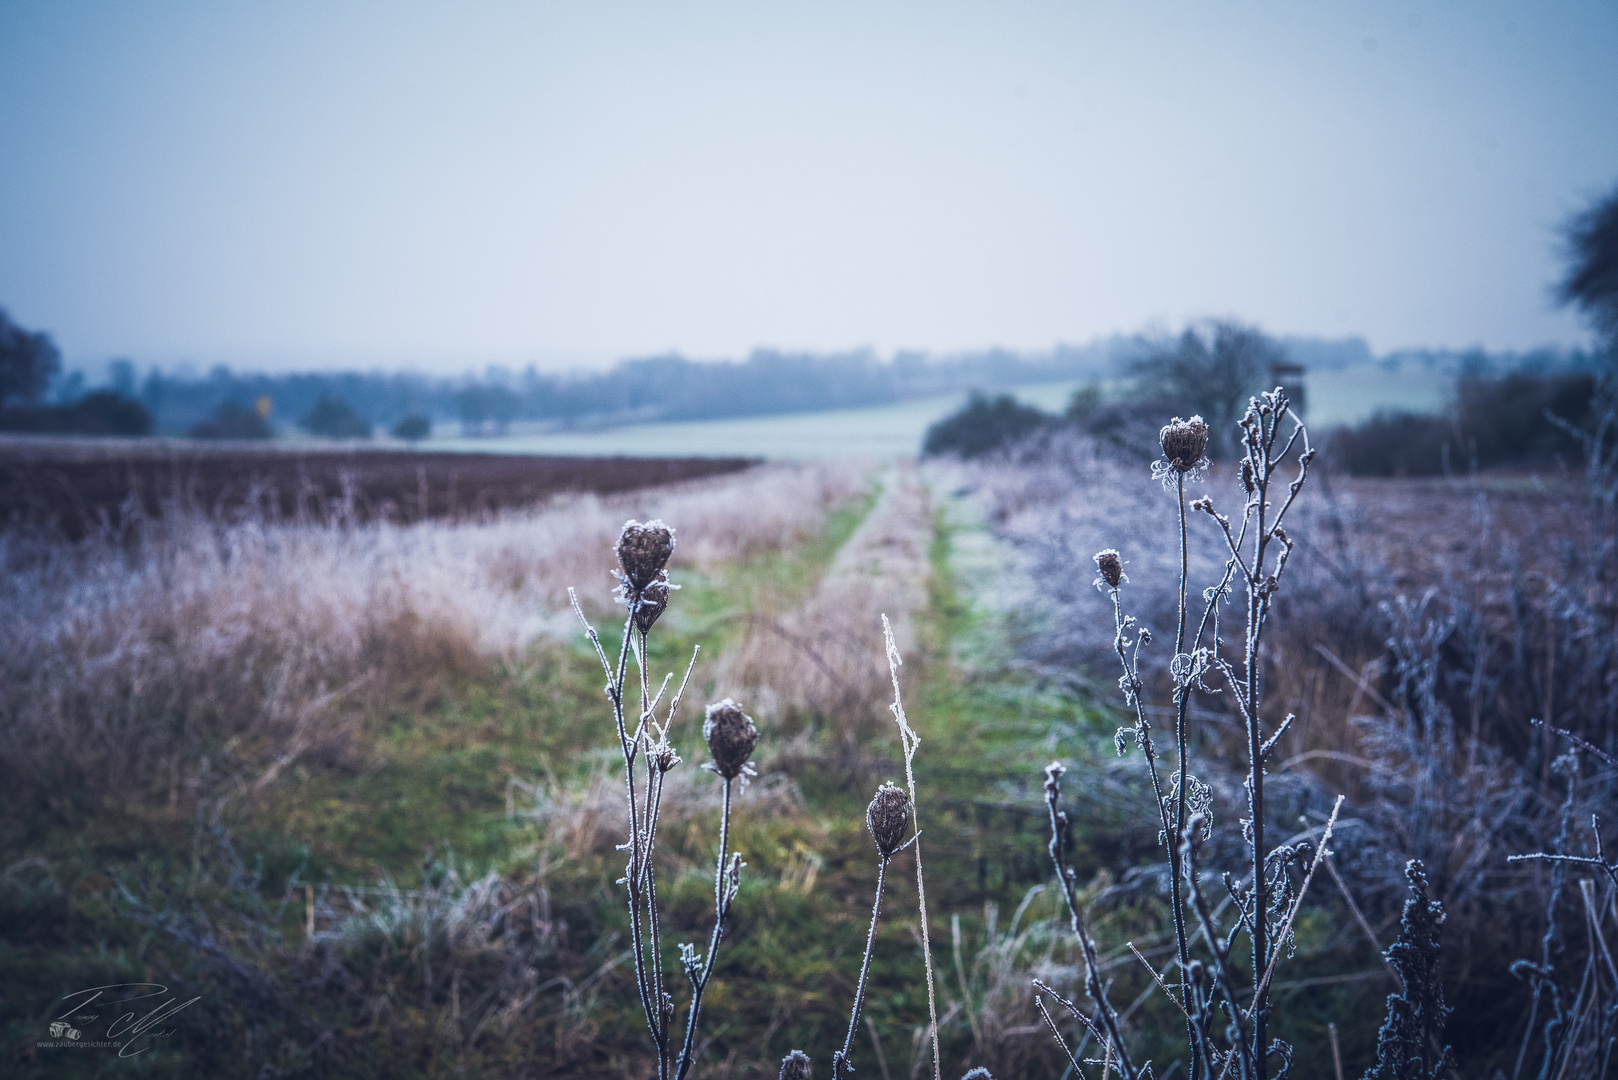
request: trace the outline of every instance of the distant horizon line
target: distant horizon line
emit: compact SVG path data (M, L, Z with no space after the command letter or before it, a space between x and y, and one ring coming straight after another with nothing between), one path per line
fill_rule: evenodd
M153 372L182 379L204 378L220 368L234 376L284 377L301 375L392 374L444 379L483 378L495 371L517 376L531 370L550 377L589 377L607 374L627 364L650 360L677 359L700 365L746 364L762 354L811 359L866 357L884 366L912 356L930 363L945 363L1000 354L1027 360L1054 359L1061 353L1094 351L1176 336L1186 327L1175 330L1122 332L1095 336L1082 343L1059 341L1043 347L1025 348L997 345L940 350L900 347L885 349L870 345L822 349L756 345L742 356L693 356L679 349L609 354L565 364L535 358L437 363L413 357L397 361L335 360L325 364L292 360L284 364L255 359L201 361L190 359L144 361L122 353L95 360L64 361L61 377L110 378L113 365L127 361L141 378ZM1592 341L1543 342L1529 347L1494 347L1480 343L1460 345L1407 345L1377 351L1363 334L1325 335L1283 333L1268 335L1282 344L1344 348L1363 347L1368 362L1423 355L1456 357L1471 354L1511 358L1588 353L1595 349Z

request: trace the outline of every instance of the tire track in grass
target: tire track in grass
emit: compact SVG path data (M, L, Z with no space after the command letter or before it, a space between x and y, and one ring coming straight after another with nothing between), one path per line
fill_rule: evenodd
M879 616L888 613L902 650L915 650L917 615L928 606L929 552L933 531L931 496L913 465L901 462L883 470L877 502L832 559L816 587L795 603L775 606L766 602L746 613L747 630L716 664L719 687L749 694L758 715L789 733L814 726L848 727L868 731L873 723L885 722L888 678Z

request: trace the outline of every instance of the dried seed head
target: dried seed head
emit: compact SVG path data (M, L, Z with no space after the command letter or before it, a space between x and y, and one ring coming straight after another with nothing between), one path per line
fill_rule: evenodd
M1098 567L1099 573L1099 581L1104 582L1110 588L1118 588L1124 579L1121 558L1118 552L1114 549L1107 549L1096 553L1093 557Z
M810 1067L811 1063L809 1058L800 1050L794 1050L782 1059L780 1074L780 1080L810 1080L811 1072Z
M673 747L664 739L650 747L649 756L652 762L660 773L667 773L680 763L681 759Z
M757 742L758 732L753 722L734 701L727 699L707 706L703 734L710 751L714 771L726 779L733 779L742 773Z
M670 583L666 570L660 570L655 578L640 592L640 604L635 613L635 621L638 628L643 634L648 632L666 608L673 588L679 588Z
M641 523L631 520L625 523L615 549L624 576L631 590L637 592L645 589L665 566L675 546L673 529L659 519Z
M1160 430L1160 439L1165 458L1170 467L1181 473L1187 473L1205 464L1204 454L1208 439L1207 425L1200 416L1195 415L1186 420L1176 417Z
M891 858L903 842L909 815L909 798L905 791L894 786L890 783L884 783L876 792L868 808L867 824L883 859Z

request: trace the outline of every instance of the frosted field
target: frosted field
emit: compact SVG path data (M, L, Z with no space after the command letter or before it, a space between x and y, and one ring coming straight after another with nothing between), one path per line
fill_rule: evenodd
M743 456L776 459L815 459L865 457L885 460L917 454L927 426L956 409L967 397L962 394L886 406L764 417L633 425L596 431L543 431L539 425L513 424L511 435L495 438L463 438L454 424L437 424L445 434L422 443L424 449L568 455L691 456ZM1065 394L1057 390L1050 393L1053 405L1065 401Z
M1345 424L1354 424L1366 419L1379 409L1432 413L1444 410L1455 396L1455 379L1453 375L1411 371L1392 373L1372 367L1359 367L1340 371L1311 373L1307 378L1308 410L1306 421L1320 430Z
M862 457L884 460L917 454L927 427L958 408L968 396L964 393L893 405L778 416L632 425L591 431L555 431L542 424L514 424L509 436L466 439L452 422L437 424L439 433L422 446L432 450L562 455L695 456L745 456L772 459L815 459ZM1318 429L1364 420L1379 408L1434 412L1443 408L1453 393L1453 377L1419 372L1388 373L1372 367L1310 374L1308 381L1309 410L1306 419ZM1079 381L1013 387L1012 395L1049 412L1061 412Z

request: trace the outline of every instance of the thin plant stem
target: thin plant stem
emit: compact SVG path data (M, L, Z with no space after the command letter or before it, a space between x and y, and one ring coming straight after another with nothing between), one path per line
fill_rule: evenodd
M623 640L616 668L609 662L594 628L585 617L571 586L568 591L573 610L583 625L602 665L607 681L605 690L611 704L616 729L625 763L625 779L630 820L630 840L623 848L629 849L630 858L625 880L631 917L632 948L637 987L648 1029L659 1050L659 1078L666 1077L666 1055L664 1043L659 1037L660 1002L653 996L661 993L660 988L653 987L646 959L646 941L642 929L642 910L641 893L643 840L636 797L634 770L636 748L632 746L624 718L624 682L634 627L634 613L632 609L626 620Z
M732 780L726 777L723 790L719 855L716 863L715 886L716 917L707 952L698 976L695 962L687 964L687 972L692 984L692 998L689 1008L683 1045L677 1060L675 1075L676 1080L683 1080L693 1063L694 1047L703 994L712 972L730 902L734 895L736 878L739 871L739 859L731 859L727 873L728 828L731 814Z
M1036 1007L1042 1018L1070 1063L1070 1067L1077 1076L1084 1078L1083 1071L1073 1051L1068 1045L1045 1006L1042 1000L1036 997Z
M868 1013L864 1018L873 1046L883 1080L891 1080L891 1076L886 1062L881 1043L876 1027Z
M1256 516L1254 556L1246 587L1248 596L1244 664L1244 693L1249 746L1249 767L1247 781L1251 837L1253 917L1250 926L1254 972L1264 971L1269 964L1265 830L1264 772L1262 755L1263 735L1259 720L1258 646L1262 625L1262 600L1257 577L1262 571L1266 545L1265 514L1269 484L1268 457L1250 428L1248 433L1249 453L1253 464L1256 493L1248 506ZM1267 991L1256 992L1250 1011L1253 1018L1254 1036L1251 1053L1258 1080L1266 1079Z
M881 908L886 866L889 860L885 858L879 858L874 902L857 989L850 1015L849 1026L842 1049L834 1054L833 1065L833 1080L838 1080L845 1072L853 1073L852 1066L848 1063L861 1011Z
M583 613L574 590L568 589L570 602L601 662L624 763L630 837L619 849L630 853L625 876L631 918L632 956L643 1013L657 1052L656 1076L662 1080L684 1075L690 1066L701 995L707 981L740 866L739 858L733 858L729 867L730 887L725 886L731 790L728 779L724 791L719 865L716 870L716 927L699 979L694 961L685 964L693 985L692 1004L680 1061L671 1063L669 1028L674 1014L673 1001L664 989L660 918L652 860L664 786L664 768L653 759L653 732L662 744L689 684L701 647L695 648L686 672L668 708L664 724L658 725L655 712L673 676L665 678L655 697L651 692L647 653L647 634L635 624L643 599L632 596L616 665L609 659L597 633ZM625 715L629 659L636 663L640 695L637 719L632 732ZM643 754L648 767L643 803L636 784L635 763Z
M1170 849L1171 860L1177 863L1179 846L1176 838L1184 827L1187 812L1188 750L1187 716L1189 693L1189 671L1185 671L1182 679L1176 679L1176 741L1177 763L1176 806L1172 832L1165 826L1165 838ZM1199 1044L1191 1014L1191 988L1185 975L1190 963L1190 948L1187 934L1179 866L1174 864L1170 875L1171 897L1181 978L1181 1011L1186 1015L1187 1033L1193 1050L1190 1074L1191 1080L1200 1080L1203 1062L1195 1050ZM1178 665L1180 656L1185 653L1185 636L1188 607L1187 593L1189 570L1188 535L1185 495L1185 473L1176 471L1176 498L1180 544L1180 567L1176 633L1173 662Z
M668 1025L667 1010L663 1009L663 945L657 913L657 880L652 869L652 851L657 843L657 811L662 800L663 776L652 761L649 733L646 729L647 717L652 709L650 675L646 668L646 631L638 629L634 661L641 672L641 714L634 736L646 755L646 813L641 815L646 827L646 838L642 843L641 874L646 892L646 933L652 964L649 980L653 1011L646 1020L653 1025L660 1070L668 1057ZM633 608L628 622L634 623Z
M1079 941L1085 964L1086 993L1097 1008L1101 1030L1105 1035L1109 1056L1116 1050L1118 1068L1125 1080L1136 1080L1139 1075L1124 1043L1119 1017L1109 1001L1106 988L1101 979L1100 965L1094 941L1085 923L1077 893L1075 873L1067 863L1064 852L1069 826L1067 813L1059 809L1061 775L1066 771L1059 762L1052 762L1046 769L1045 794L1051 829L1049 848L1070 914L1070 927Z
M1171 837L1167 803L1163 795L1155 748L1150 736L1151 728L1145 713L1142 695L1145 686L1139 676L1138 654L1145 637L1138 634L1134 642L1134 656L1130 654L1127 632L1134 622L1133 617L1126 618L1121 607L1121 590L1115 586L1110 591L1115 613L1115 632L1114 648L1123 668L1128 686L1129 701L1134 707L1136 718L1135 732L1148 766L1165 842Z
M1328 845L1345 797L1338 795L1315 851L1313 860L1287 914L1286 918L1276 937L1277 942L1285 941L1297 917L1314 876L1322 861L1329 855ZM1277 947L1255 991L1255 1001L1268 991L1283 950Z
M903 663L886 613L881 615L887 656L894 693L894 700L890 707L900 731L914 832L912 842L914 846L921 936L928 993L929 1023L933 1054L933 1080L941 1080L941 1050L938 1040L938 1024L936 1004L935 976L930 945L930 935L925 893L923 864L920 841L919 808L913 769L913 759L920 742L919 736L909 725L904 711L898 677L898 668Z

